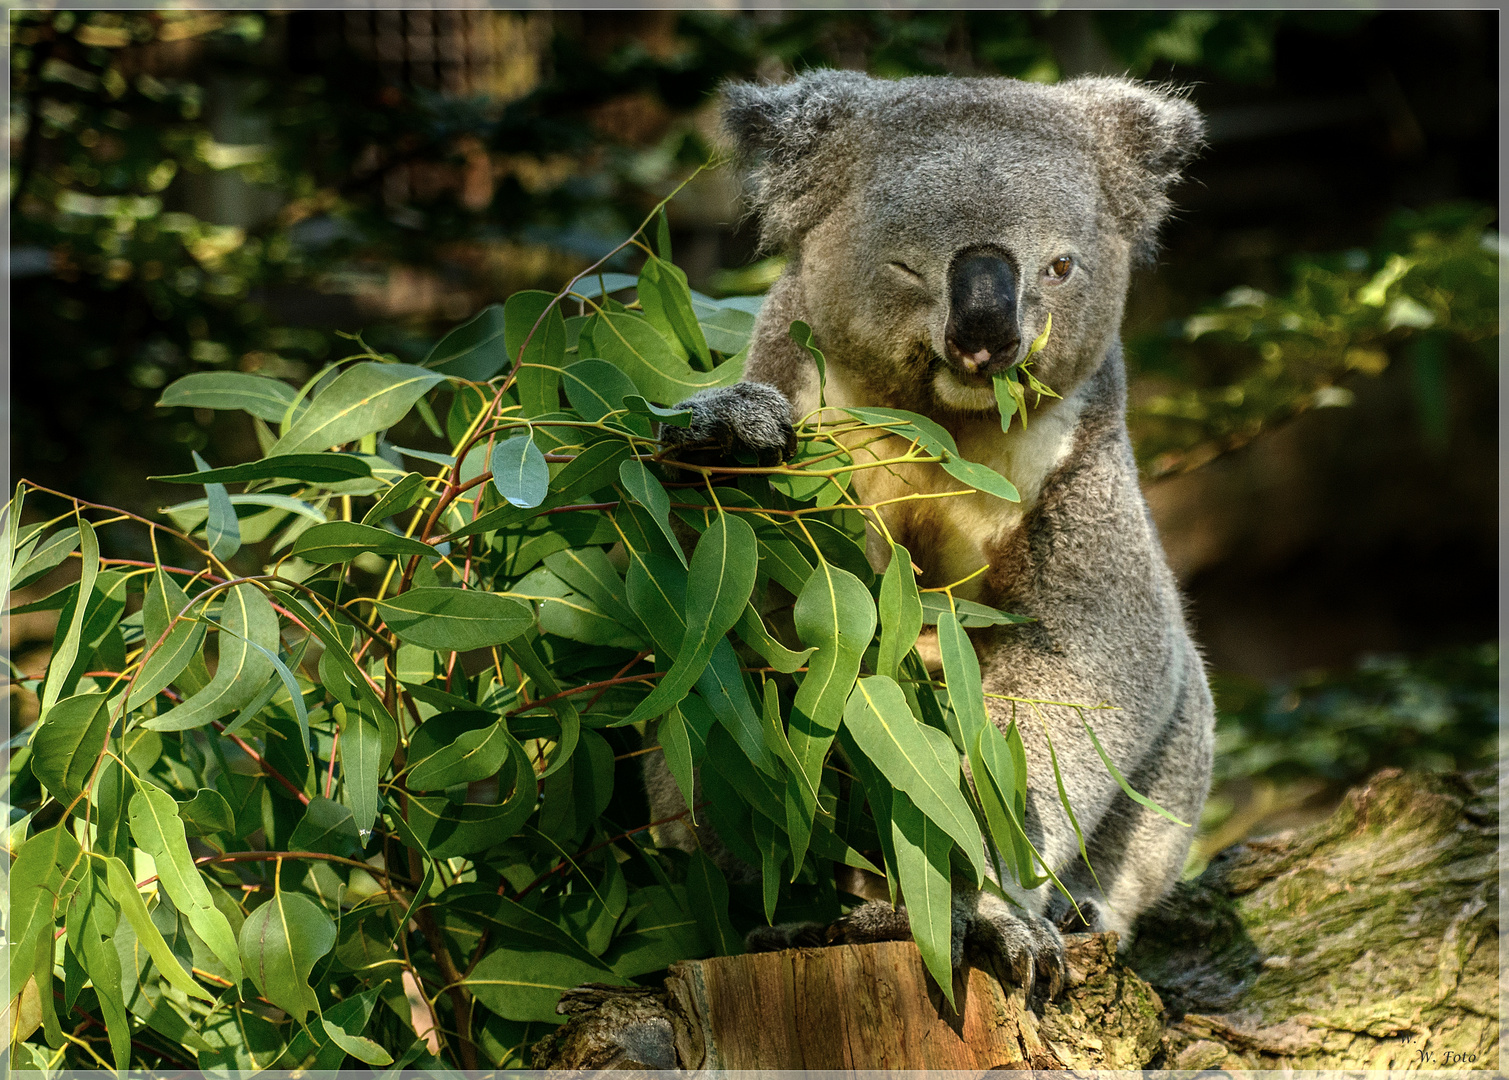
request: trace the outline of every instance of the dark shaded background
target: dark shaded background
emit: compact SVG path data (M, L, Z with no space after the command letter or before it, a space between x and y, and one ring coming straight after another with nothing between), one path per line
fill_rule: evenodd
M1220 689L1227 749L1284 746L1261 762L1250 755L1233 776L1319 776L1333 785L1393 759L1466 762L1485 747L1496 722L1497 338L1455 346L1430 365L1392 345L1382 374L1347 376L1352 406L1305 411L1261 408L1240 438L1191 421L1166 453L1163 430L1137 426L1138 404L1189 388L1217 391L1232 378L1220 351L1178 345L1187 318L1241 285L1279 296L1307 258L1378 269L1390 235L1422 220L1493 219L1497 199L1497 12L301 12L13 13L12 474L79 495L144 511L184 496L141 477L190 468L189 451L211 446L215 465L255 452L247 417L153 406L160 387L193 370L258 370L302 381L343 353L339 330L412 359L447 326L522 287L551 287L625 237L645 211L710 154L716 126L711 92L727 77L778 79L814 64L866 69L876 74L953 73L1053 79L1083 72L1126 73L1188 85L1209 120L1209 146L1174 195L1179 208L1156 266L1134 282L1125 333L1133 377L1134 431L1146 466L1147 491ZM776 268L757 253L727 169L699 176L669 210L676 257L699 290L759 292ZM1327 748L1296 750L1296 716Z

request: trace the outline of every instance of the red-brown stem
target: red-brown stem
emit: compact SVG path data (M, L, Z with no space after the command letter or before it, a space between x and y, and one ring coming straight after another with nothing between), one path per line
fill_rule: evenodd
M304 792L276 770L253 748L236 734L227 734L225 724L214 720L213 725L229 738L261 768L265 775L279 783L304 805L308 806L311 800Z
M330 799L333 794L335 765L337 756L337 751L341 735L338 727L333 737L329 763L328 764L325 795L325 799Z
M652 650L643 650L622 667L613 678L617 679L622 677L636 664L644 660L651 654ZM581 712L589 712L609 687L605 686L582 708Z
M506 714L511 717L568 696L611 686L650 680L664 676L665 672L651 672L633 676L604 680L567 689L532 701Z

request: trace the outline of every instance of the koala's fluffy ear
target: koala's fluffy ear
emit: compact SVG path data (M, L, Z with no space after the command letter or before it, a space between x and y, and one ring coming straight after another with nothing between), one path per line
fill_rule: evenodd
M1205 128L1200 112L1179 92L1119 78L1083 77L1061 84L1061 88L1079 105L1089 125L1092 143L1099 160L1103 187L1113 213L1121 221L1138 260L1150 260L1155 250L1157 230L1172 206L1166 192L1178 178L1181 169L1202 148Z
M748 173L750 201L761 216L761 243L766 248L783 248L822 219L846 188L857 148L842 129L872 80L853 71L817 70L782 85L726 84L721 90L723 126L740 166Z

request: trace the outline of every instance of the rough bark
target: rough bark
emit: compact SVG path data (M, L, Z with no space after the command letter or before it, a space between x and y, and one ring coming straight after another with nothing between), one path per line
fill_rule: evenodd
M957 975L953 1014L909 941L756 954L676 964L659 988L584 987L566 994L559 1009L570 1020L535 1047L535 1067L555 1069L909 1069L1496 1068L1498 1063L1497 798L1493 777L1410 777L1389 770L1351 792L1332 818L1321 825L1232 848L1140 923L1135 946L1117 957L1115 935L1073 935L1068 940L1072 977L1066 994L1037 1013L1027 1008L1021 992L976 969Z

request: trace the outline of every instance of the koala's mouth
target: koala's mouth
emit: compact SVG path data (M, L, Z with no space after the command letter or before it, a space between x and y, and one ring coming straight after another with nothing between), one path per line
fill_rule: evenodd
M930 350L929 375L935 378L940 375L945 375L963 388L988 390L992 388L994 376L1008 370L1015 365L1015 360L1003 366L992 366L989 370L966 371L957 364L940 355L934 350Z

